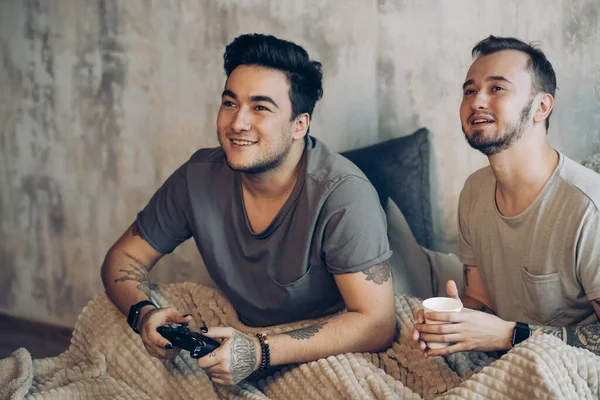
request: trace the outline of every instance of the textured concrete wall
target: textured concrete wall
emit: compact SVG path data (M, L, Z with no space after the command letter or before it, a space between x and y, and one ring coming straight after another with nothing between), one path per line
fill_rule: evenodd
M197 148L216 145L215 119L223 84L222 55L225 45L242 32L265 32L298 42L325 65L325 98L318 104L311 132L339 151L409 134L422 125L433 131L432 190L437 248L453 251L456 241L456 201L465 178L486 161L463 141L458 116L461 83L470 63L470 47L490 33L540 41L557 70L559 87L550 138L555 146L577 160L600 150L600 4L595 0L566 1L448 0L413 1L391 0L302 0L76 1L70 0L26 1L0 0L0 285L0 311L72 326L82 306L102 289L99 270L105 251L132 222L136 214L166 177ZM159 263L152 275L159 281L208 280L191 241Z

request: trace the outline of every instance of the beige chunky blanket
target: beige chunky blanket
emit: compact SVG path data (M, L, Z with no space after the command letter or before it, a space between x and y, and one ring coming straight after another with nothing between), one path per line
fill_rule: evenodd
M57 357L33 360L25 349L19 349L8 358L0 361L0 399L201 399L417 399L438 397L452 399L537 399L549 398L598 399L599 393L600 358L588 351L567 346L554 337L546 336L531 338L498 360L479 352L461 353L448 357L424 358L410 337L414 320L413 315L421 305L418 299L406 296L396 296L398 335L392 347L382 353L339 355L304 364L287 366L274 374L251 384L245 381L232 387L214 385L184 350L174 361L163 361L150 357L146 352L139 337L126 325L124 317L102 293L86 306L78 319L69 349ZM240 323L234 310L227 300L213 289L191 283L162 286L155 294L155 300L163 306L172 305L193 314L195 324L231 326L241 331L251 333L258 331ZM309 321L268 328L267 332L276 333L309 325Z

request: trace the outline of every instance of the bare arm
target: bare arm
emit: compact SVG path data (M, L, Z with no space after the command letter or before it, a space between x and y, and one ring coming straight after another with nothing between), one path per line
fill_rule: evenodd
M373 266L366 271L335 276L336 282L346 305L347 312L333 316L311 326L268 337L271 365L278 365L312 361L332 355L350 352L377 352L389 347L394 337L396 324L393 289L390 268L387 261ZM237 383L259 367L262 359L260 343L256 337L245 335L231 328L211 327L205 334L211 337L224 339L219 349L209 355L198 359L198 366L206 371L215 383L226 384Z
M273 365L312 361L331 355L349 352L377 352L389 347L394 337L396 324L393 287L390 266L386 261L361 272L339 275L335 275L335 279L346 305L347 311L314 325L268 338L271 348L271 361Z
M484 286L477 266L467 265L463 265L463 295L461 296L461 300L464 306L468 308L492 314L496 314L495 313L491 306L491 301Z
M595 323L587 325L574 325L563 327L539 326L530 325L534 336L544 334L548 334L557 337L567 344L575 347L587 349L597 355L600 355L600 298L592 300L592 304L599 321Z
M114 245L108 251L102 266L101 273L102 280L108 297L123 314L127 315L131 306L143 300L149 300L151 285L148 279L148 273L151 269L163 255L157 251L145 240L134 222ZM140 321L152 307L148 306L142 310Z

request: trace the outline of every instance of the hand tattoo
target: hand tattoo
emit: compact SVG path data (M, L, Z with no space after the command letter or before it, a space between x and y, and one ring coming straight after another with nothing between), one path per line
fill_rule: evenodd
M235 384L236 384L250 375L256 367L256 346L253 340L241 332L234 331L230 346L230 373Z
M297 340L301 340L308 339L312 337L318 333L328 322L322 322L317 324L303 328L298 329L290 331L283 333Z
M366 270L362 271L367 276L366 281L372 281L377 284L380 285L387 281L391 275L391 270L388 261L383 262L372 266Z
M114 282L134 281L139 282L137 289L141 291L150 299L151 291L155 289L157 285L150 284L148 277L148 272L144 268L134 264L128 264L132 269L124 270L126 269L120 269L120 272L124 272L126 275L121 277L114 280Z

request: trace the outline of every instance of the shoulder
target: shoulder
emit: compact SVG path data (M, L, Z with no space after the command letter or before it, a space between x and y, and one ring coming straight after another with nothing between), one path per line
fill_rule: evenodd
M223 163L226 159L225 154L221 147L216 147L214 148L205 148L197 150L190 158L189 163L191 164L214 163Z
M308 137L308 152L307 178L332 188L341 184L348 185L363 185L372 186L365 175L356 165L346 158L339 154L331 151L324 143L313 137Z
M481 192L490 187L495 187L495 177L492 170L489 165L478 170L470 175L465 182L460 196L461 202L474 199L478 197L481 193Z
M558 174L560 179L565 183L565 190L571 191L573 195L581 201L590 205L597 213L600 209L600 174L588 168L561 154L562 162L563 163Z

